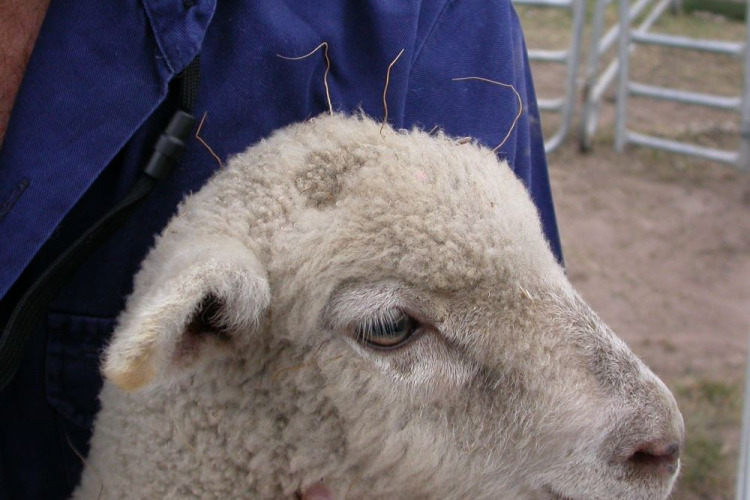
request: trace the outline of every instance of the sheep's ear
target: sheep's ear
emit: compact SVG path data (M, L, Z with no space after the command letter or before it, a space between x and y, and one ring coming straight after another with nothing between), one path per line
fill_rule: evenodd
M104 356L103 372L107 379L126 391L132 391L189 373L203 362L236 350L239 343L247 343L270 303L270 292L266 273L255 254L239 242L218 238L208 238L204 244L170 245L162 241L148 257L135 281L135 287Z

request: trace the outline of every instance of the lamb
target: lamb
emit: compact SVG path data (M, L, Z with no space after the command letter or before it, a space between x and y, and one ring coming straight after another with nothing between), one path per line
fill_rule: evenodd
M657 500L668 498L677 474L684 435L683 419L669 390L594 313L575 292L545 241L535 207L507 164L480 145L414 130L397 132L366 117L336 114L289 126L232 159L201 191L185 199L142 265L102 364L106 379L85 472L74 499L293 499L297 491L321 480L341 499Z

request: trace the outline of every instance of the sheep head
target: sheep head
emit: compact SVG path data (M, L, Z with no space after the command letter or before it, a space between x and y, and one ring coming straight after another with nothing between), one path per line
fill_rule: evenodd
M563 500L666 499L675 479L684 432L682 418L668 389L607 327L576 294L545 241L535 207L512 171L485 148L418 131L396 132L364 117L333 115L283 129L231 160L200 192L186 199L145 260L104 360L106 383L89 461L102 477L86 471L79 497L98 496L100 478L112 497L291 498L297 489L322 480L344 498Z

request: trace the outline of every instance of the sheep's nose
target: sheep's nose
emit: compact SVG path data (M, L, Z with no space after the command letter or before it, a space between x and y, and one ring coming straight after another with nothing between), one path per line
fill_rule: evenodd
M626 460L627 465L633 468L645 472L649 471L660 474L674 474L677 470L681 448L681 442L674 440L667 440L665 441L652 441L643 443L636 447Z

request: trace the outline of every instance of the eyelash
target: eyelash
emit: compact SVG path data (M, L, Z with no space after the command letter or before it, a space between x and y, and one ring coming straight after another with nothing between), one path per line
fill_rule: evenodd
M354 337L360 342L371 348L381 350L392 350L400 348L408 344L414 337L420 326L419 322L401 310L397 309L390 309L374 317L368 318L354 326Z

